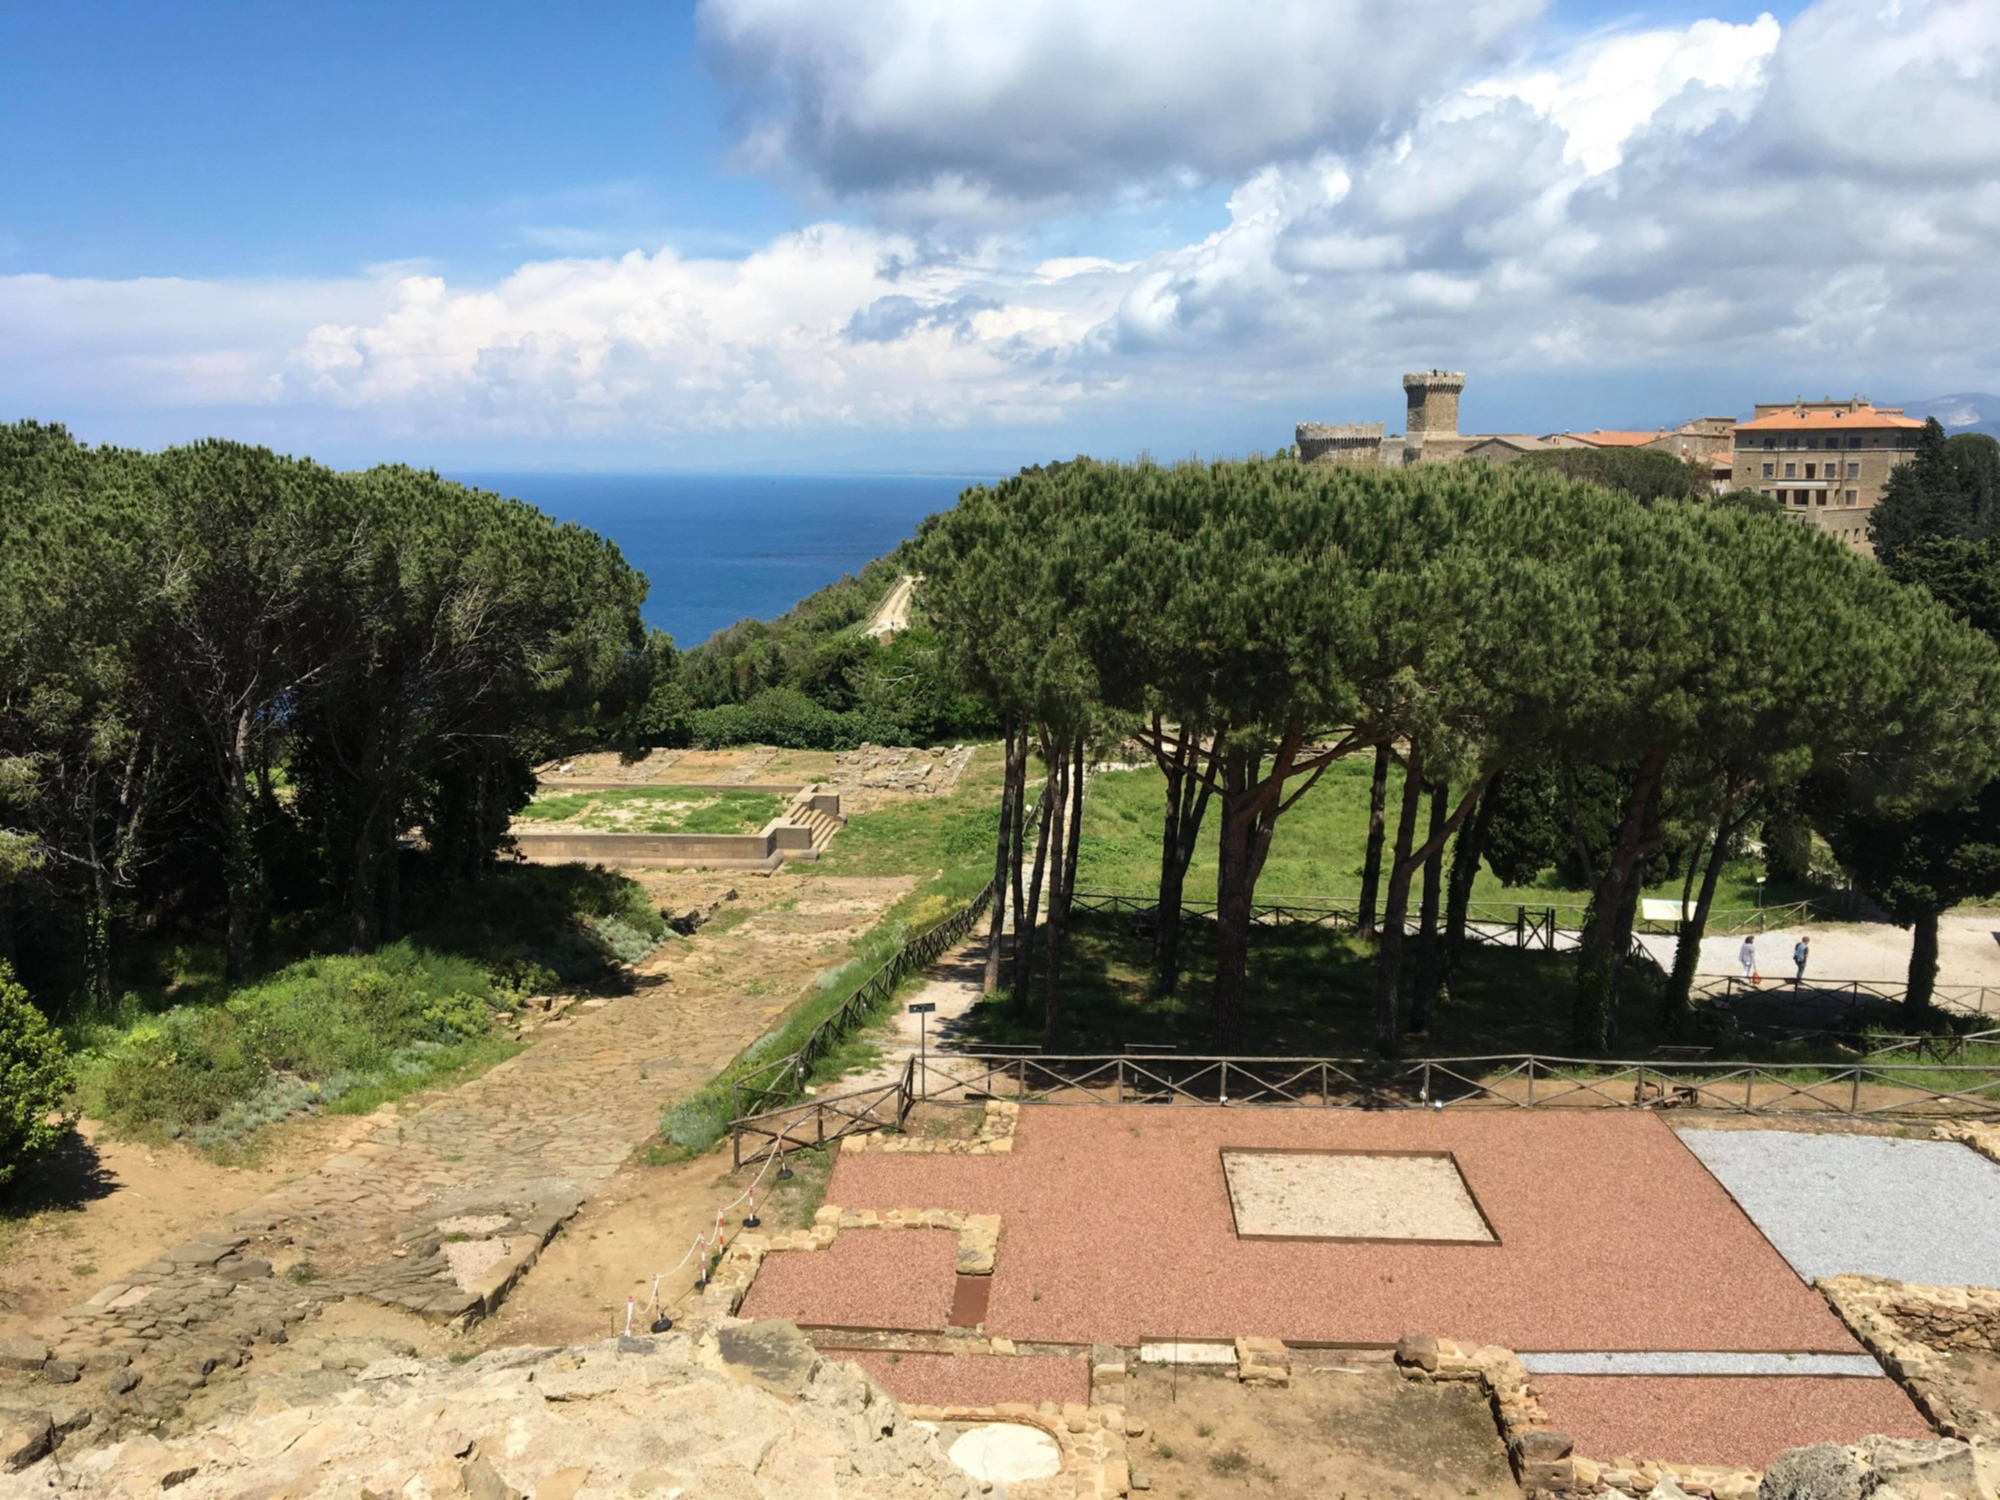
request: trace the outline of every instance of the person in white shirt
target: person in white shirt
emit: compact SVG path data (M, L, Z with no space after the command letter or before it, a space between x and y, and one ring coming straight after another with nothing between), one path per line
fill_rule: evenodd
M1801 984L1809 955L1809 938L1802 934L1796 944L1792 955L1796 966L1795 985Z
M1739 953L1739 958L1742 970L1742 978L1747 982L1751 980L1755 972L1756 956L1754 942L1754 935L1746 935Z

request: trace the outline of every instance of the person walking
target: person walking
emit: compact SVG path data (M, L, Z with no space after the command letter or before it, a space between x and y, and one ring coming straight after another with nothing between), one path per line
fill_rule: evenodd
M1754 933L1745 936L1739 955L1743 980L1747 983L1754 982L1756 977L1756 958Z
M1795 986L1801 985L1809 955L1809 937L1802 934L1795 946L1792 954L1796 967Z

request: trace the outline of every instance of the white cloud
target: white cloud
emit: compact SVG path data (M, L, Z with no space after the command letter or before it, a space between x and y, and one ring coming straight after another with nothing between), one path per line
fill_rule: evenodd
M890 228L822 222L733 260L640 253L531 261L495 285L458 285L427 267L389 267L343 282L239 284L0 278L0 398L45 415L81 394L102 405L329 412L384 435L671 443L682 435L1007 427L1082 418L1118 402L1187 408L1279 399L1317 417L1316 388L1383 384L1406 363L1462 362L1480 382L1548 372L1722 370L1902 386L1968 389L1999 373L2000 301L1990 295L1990 249L2000 234L2000 19L1956 0L1820 0L1780 35L1771 20L1589 39L1533 67L1507 66L1410 110L1395 133L1292 153L1236 173L1225 224L1209 235L1141 257L1031 255L1008 233L937 238ZM1011 52L966 82L974 99L1013 97ZM961 62L959 32L935 17L923 36L939 69ZM915 53L864 74L923 84ZM993 163L936 147L964 184ZM730 14L772 17L782 0L744 0ZM1148 172L1174 157L1166 150L1127 166ZM967 190L979 213L997 178ZM1268 120L1242 139L1276 141Z
M794 170L838 199L863 196L885 211L923 219L991 217L1012 204L1046 204L1141 184L1166 189L1199 179L1233 178L1273 160L1362 145L1406 116L1445 79L1479 66L1543 8L1543 0L1273 0L1224 6L1209 0L702 0L699 21L719 66L750 98L746 158L762 167Z

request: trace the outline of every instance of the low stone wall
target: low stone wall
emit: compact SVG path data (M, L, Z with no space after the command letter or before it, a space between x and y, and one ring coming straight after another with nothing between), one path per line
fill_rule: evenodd
M929 1138L887 1133L860 1134L843 1137L840 1148L843 1154L932 1154L983 1155L1011 1153L1021 1105L1013 1101L990 1100L985 1103L984 1118L976 1139Z
M1756 1500L1760 1475L1752 1470L1623 1458L1607 1462L1576 1455L1571 1435L1554 1427L1516 1353L1497 1346L1467 1346L1448 1339L1413 1335L1399 1341L1394 1357L1408 1379L1477 1382L1489 1399L1517 1479L1532 1500L1542 1497L1608 1493L1650 1494L1670 1479L1682 1494L1728 1500Z
M775 1251L816 1251L828 1247L842 1230L920 1228L953 1230L959 1237L955 1271L961 1275L992 1275L1001 1225L1001 1216L946 1209L845 1210L829 1204L818 1208L812 1228L772 1234L745 1231L731 1241L695 1298L687 1316L704 1324L736 1313L755 1278L765 1255Z
M1959 1438L2000 1438L2000 1418L1982 1410L1962 1407L1952 1399L1943 1382L1944 1364L1955 1351L2000 1352L2000 1290L1975 1287L1935 1287L1852 1274L1821 1279L1816 1285L1849 1328L1901 1384L1922 1413L1944 1436Z

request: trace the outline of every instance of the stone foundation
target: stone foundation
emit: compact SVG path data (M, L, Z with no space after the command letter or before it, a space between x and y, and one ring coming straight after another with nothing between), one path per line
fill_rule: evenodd
M1757 1500L1759 1479L1757 1471L1627 1458L1595 1460L1574 1453L1571 1436L1553 1427L1526 1372L1514 1352L1495 1346L1464 1346L1447 1339L1414 1335L1399 1340L1394 1357L1406 1377L1420 1380L1477 1382L1489 1399L1517 1479L1532 1500L1542 1497L1608 1493L1649 1494L1671 1482L1685 1495L1730 1500Z
M1952 1353L1966 1351L2000 1353L2000 1290L1976 1287L1934 1287L1853 1274L1821 1279L1816 1285L1852 1332L1900 1383L1921 1412L1945 1436L1959 1438L2000 1438L2000 1417L1975 1409L1962 1409L1952 1400L1943 1383L1944 1365Z

